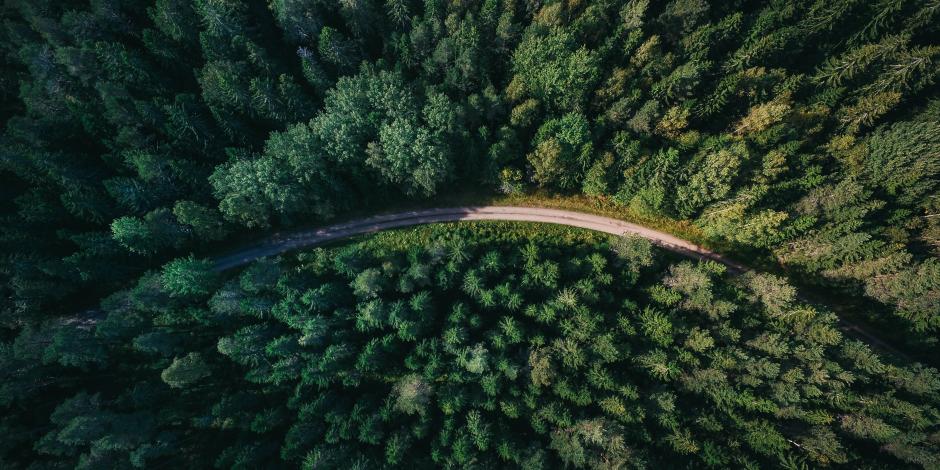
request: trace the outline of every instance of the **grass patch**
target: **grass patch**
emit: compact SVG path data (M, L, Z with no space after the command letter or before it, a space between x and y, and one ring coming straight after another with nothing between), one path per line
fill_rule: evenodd
M346 213L344 217L331 222L340 222L378 213L384 214L416 209L483 205L534 207L568 210L613 218L633 223L668 233L710 249L720 251L724 248L731 248L706 237L702 231L689 220L680 220L664 216L639 213L608 198L582 195L563 195L544 190L535 190L523 194L508 195L486 191L463 191L438 195L434 199L420 202L406 201L385 205L377 212L361 211Z
M381 255L408 252L416 247L425 247L436 241L456 237L463 238L469 246L494 245L521 245L530 242L575 256L585 247L601 250L610 250L614 235L581 228L533 222L483 220L479 221L448 222L397 228L374 233L357 235L298 251L295 256L302 265L308 252L319 249L331 251L353 246L358 250L376 253ZM671 264L688 261L687 257L653 245L654 262L662 269Z
M580 228L531 222L485 221L468 221L466 222L452 222L406 227L369 234L360 235L344 240L338 240L334 243L326 246L334 247L350 244L361 244L364 248L405 251L414 246L424 246L428 243L441 237L460 236L474 243L514 243L527 240L536 240L558 246L579 243L597 244L606 243L611 235Z
M573 195L569 196L555 195L545 192L535 192L530 194L514 195L503 195L493 199L493 205L498 205L532 207L543 207L589 213L622 220L669 233L702 246L713 247L713 243L706 238L699 228L690 221L637 213L628 207L615 203L609 199L582 195Z

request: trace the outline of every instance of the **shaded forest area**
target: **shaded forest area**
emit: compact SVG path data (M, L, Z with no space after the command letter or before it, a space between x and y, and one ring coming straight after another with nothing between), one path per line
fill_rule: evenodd
M106 316L94 329L56 328L54 344L43 343L49 332L33 330L13 344L21 363L83 371L54 378L63 395L48 419L31 410L4 419L4 455L72 468L186 467L191 468L465 468L819 468L933 468L940 463L940 376L935 369L889 363L862 343L840 335L832 313L800 302L783 279L768 274L726 275L721 264L672 260L639 238L615 238L568 229L477 222L383 234L361 242L303 253L283 260L262 260L235 274L220 276L207 262L182 257L102 302ZM34 375L4 383L5 392L30 393ZM68 380L83 380L80 391L69 388ZM52 421L37 427L29 419Z

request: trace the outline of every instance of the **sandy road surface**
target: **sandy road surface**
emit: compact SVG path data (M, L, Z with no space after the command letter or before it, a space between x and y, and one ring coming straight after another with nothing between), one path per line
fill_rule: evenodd
M499 206L457 207L410 211L372 217L320 228L273 236L255 245L244 248L216 259L216 269L220 271L240 266L262 257L275 255L300 248L312 246L328 241L400 227L446 222L483 220L514 221L548 223L577 227L616 235L631 234L638 235L665 249L700 259L710 259L726 265L734 272L744 272L747 268L715 253L669 234L634 224L611 218L570 211L542 208Z

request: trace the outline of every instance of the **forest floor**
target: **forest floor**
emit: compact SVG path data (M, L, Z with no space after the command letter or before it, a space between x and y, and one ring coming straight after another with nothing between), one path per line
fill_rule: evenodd
M215 258L215 268L221 271L244 265L258 259L353 236L410 226L459 221L480 221L484 220L547 223L580 228L616 235L632 234L650 240L653 244L673 252L700 259L716 261L728 266L729 270L738 274L751 270L751 268L692 242L660 230L610 217L554 208L494 205L409 210L361 218L320 228L284 233L275 233L257 243L237 249L225 255ZM875 335L864 325L840 315L840 327L844 333L857 338L880 350L888 352L903 360L910 360L909 356Z

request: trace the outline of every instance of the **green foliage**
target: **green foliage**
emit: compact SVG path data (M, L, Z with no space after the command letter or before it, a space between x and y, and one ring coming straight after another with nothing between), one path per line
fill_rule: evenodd
M186 388L191 386L211 375L211 371L204 360L198 352L192 352L185 356L174 359L170 366L163 370L160 375L163 381L172 388Z
M173 208L173 212L180 224L191 227L194 236L202 240L212 241L224 239L228 235L229 231L217 210L196 203L191 201L178 201Z
M580 114L570 113L561 118L547 121L538 129L535 140L535 150L526 157L534 169L536 182L544 186L553 186L563 189L570 189L578 187L586 170L593 149L590 139L590 132L587 120Z
M417 128L411 123L405 120L398 119L388 124L383 124L379 134L380 147L370 147L368 151L369 157L366 161L367 164L379 170L389 182L402 185L406 194L429 196L434 194L438 185L449 173L447 157L442 145L434 140L430 132L423 128Z
M204 259L197 259L192 256L185 258L176 259L163 267L161 275L161 286L172 296L192 296L203 297L213 292L218 283L218 274L214 271L212 262Z
M393 393L395 397L395 409L406 414L417 414L424 415L427 411L428 406L432 392L431 386L421 377L417 375L410 375L402 378L393 389Z
M878 129L868 140L869 155L864 161L866 177L872 182L872 186L880 189L901 204L913 206L920 206L924 204L923 199L933 192L940 174L940 124L934 121L896 123L889 128Z
M518 97L531 96L541 102L551 111L579 111L583 110L589 92L600 78L599 61L596 53L579 44L577 40L571 33L560 28L530 28L513 54L513 85L510 85L511 93Z
M111 225L112 237L120 244L132 252L140 254L153 254L179 245L183 235L181 228L168 210L160 209L147 214L144 218L130 217L124 217L114 220Z
M269 226L271 218L278 217L283 221L304 213L325 217L331 216L340 202L338 192L342 186L331 179L318 146L319 140L307 125L297 124L283 132L273 133L265 145L264 153L259 157L237 154L227 163L218 167L209 179L216 196L220 201L219 208L226 217L250 227L259 226Z
M837 2L812 6L763 1L731 6L697 0L569 2L371 0L344 2L278 0L267 2L140 0L105 6L13 3L0 11L4 24L0 52L3 132L0 183L7 204L2 207L3 281L22 319L70 309L57 300L74 293L88 304L131 277L181 254L245 231L323 222L345 214L469 189L519 194L536 186L613 201L641 217L691 219L714 246L774 251L783 265L850 296L880 292L866 287L866 278L907 273L938 254L937 149L937 9L928 1ZM846 183L860 186L844 212L869 207L849 222L804 212L805 199ZM933 320L923 321L880 293L872 314L935 342Z
M924 262L918 266L909 268L896 273L878 276L867 280L866 285L866 293L875 298L890 304L896 305L898 314L907 318L920 330L934 329L940 321L940 316L935 308L937 296L940 295L940 263L935 258Z
M829 295L859 300L838 312L869 317L882 333L932 353L940 330L940 248L938 46L940 11L934 1L735 2L614 0L596 1L319 1L147 0L64 2L8 1L0 10L0 270L0 367L5 372L0 394L0 467L122 468L167 465L180 468L286 466L548 467L554 465L665 467L936 467L936 374L929 368L901 367L844 338L824 308L804 305L784 279L755 273L732 281L712 264L658 264L649 245L625 238L592 249L568 232L493 235L485 249L466 237L400 241L402 245L313 253L300 262L258 264L235 280L214 272L211 262L183 255L262 236L250 230L289 228L468 190L522 194L533 188L589 195L601 208L613 203L642 219L683 218L675 224L744 259L770 264Z
M420 115L421 103L399 74L364 67L358 76L340 78L336 87L328 93L323 111L309 124L327 158L350 173L358 184L367 184L363 179L369 169L381 175L379 181L399 186L408 195L433 195L449 173L449 154L441 139L447 135L450 120L445 116L455 104L430 96L424 124Z
M714 153L707 153L701 157L701 166L689 176L687 183L676 188L675 205L680 215L688 217L693 215L712 202L724 199L731 193L734 179L739 169L747 158L747 150L743 143L728 145L724 143L718 143Z
M630 461L631 454L630 449L626 448L622 438L618 433L616 425L602 419L580 421L571 426L557 429L552 434L551 448L557 452L562 461L569 465L582 468L621 468Z
M742 462L771 467L782 461L822 465L930 465L940 452L928 433L937 426L936 405L940 374L921 365L897 366L859 342L842 339L832 317L803 304L781 277L754 273L732 278L715 262L667 264L647 242L580 232L561 237L562 229L502 229L483 223L389 233L354 243L276 260L262 260L216 283L203 278L212 266L189 257L169 264L163 274L142 279L136 288L118 294L103 307L108 319L84 329L72 326L30 330L0 357L19 371L2 388L4 400L27 403L17 388L31 383L30 367L73 367L83 375L114 371L104 394L91 389L59 403L35 448L40 458L77 465L106 451L114 462L213 462L250 466L262 461L287 466L353 465L368 468L387 465L450 466L475 462L490 466L559 462L577 468L622 468L626 466L687 466ZM451 274L436 279L419 274L424 270ZM184 435L193 448L176 447ZM612 282L623 275L632 282Z
M653 247L650 241L637 235L629 234L625 234L611 239L611 247L614 253L629 266L631 270L639 271L652 265L654 261L654 256Z

